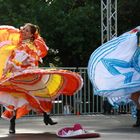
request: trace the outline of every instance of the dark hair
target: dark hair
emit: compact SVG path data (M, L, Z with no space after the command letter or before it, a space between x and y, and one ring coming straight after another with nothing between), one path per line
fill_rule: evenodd
M33 41L35 38L34 34L35 36L35 34L40 32L40 30L39 26L35 25L31 23L26 23L25 26L30 26L31 32L33 35Z

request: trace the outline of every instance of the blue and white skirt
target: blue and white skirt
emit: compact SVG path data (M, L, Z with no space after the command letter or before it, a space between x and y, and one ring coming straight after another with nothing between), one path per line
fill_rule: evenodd
M125 33L118 37L114 38L111 40L102 45L94 51L90 57L88 65L88 75L94 89L94 94L102 96L107 97L112 105L116 104L114 103L119 103L123 101L126 102L130 101L130 97L132 93L140 91L140 47L138 47L138 38L137 34L139 30L140 32L140 27L136 27L136 28L130 31Z

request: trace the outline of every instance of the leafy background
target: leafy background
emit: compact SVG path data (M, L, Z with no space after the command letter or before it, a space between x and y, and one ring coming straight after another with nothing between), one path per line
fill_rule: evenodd
M29 22L35 24L37 24L40 28L42 37L45 39L46 43L50 49L48 55L44 59L44 63L40 66L49 66L49 63L52 63L57 66L72 67L86 67L91 54L96 48L100 46L101 42L101 15L100 0L0 0L0 25L10 25L14 26L18 28L24 24ZM139 25L140 13L139 15L140 4L140 0L118 0L118 35Z

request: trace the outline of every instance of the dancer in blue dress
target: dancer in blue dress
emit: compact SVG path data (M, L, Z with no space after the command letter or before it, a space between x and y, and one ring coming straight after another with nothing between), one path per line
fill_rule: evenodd
M97 95L103 96L108 98L109 102L114 106L119 104L122 102L127 103L131 101L133 101L137 107L137 115L136 113L137 118L136 125L135 123L134 127L139 127L140 125L140 47L139 34L140 28L139 26L134 29L125 33L118 37L116 37L102 45L94 51L90 57L88 65L88 75L94 89L94 94Z

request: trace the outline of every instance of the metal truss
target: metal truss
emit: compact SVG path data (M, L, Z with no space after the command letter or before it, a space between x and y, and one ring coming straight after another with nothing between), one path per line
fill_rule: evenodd
M112 39L112 38L117 36L117 0L101 0L101 42L102 44L111 39Z

